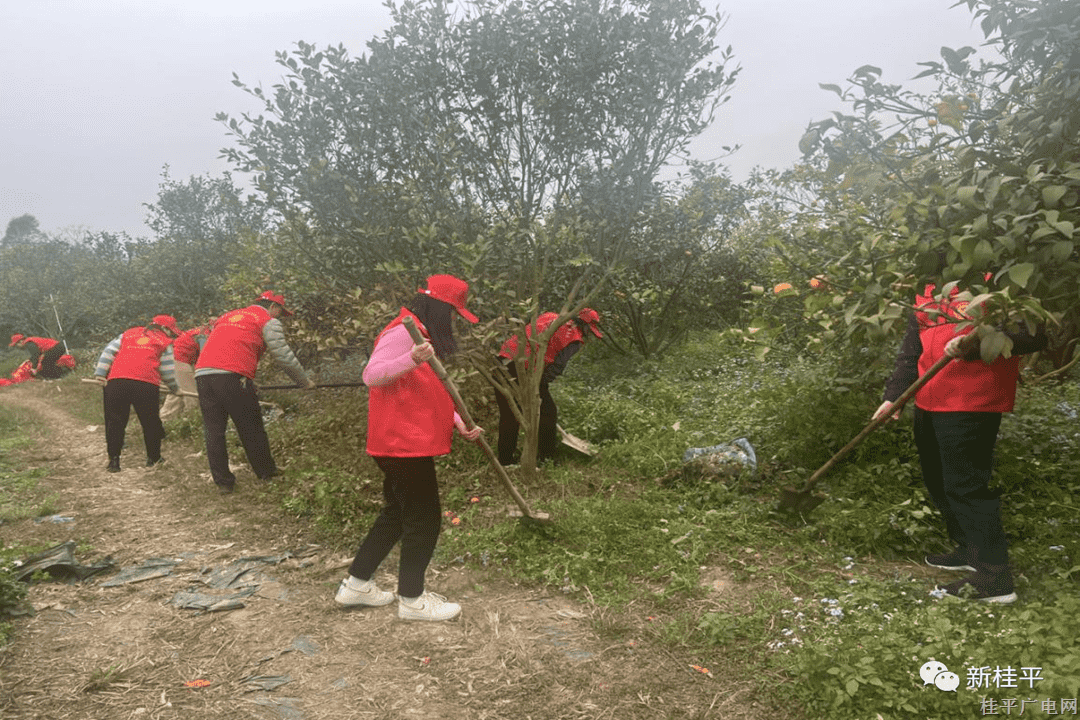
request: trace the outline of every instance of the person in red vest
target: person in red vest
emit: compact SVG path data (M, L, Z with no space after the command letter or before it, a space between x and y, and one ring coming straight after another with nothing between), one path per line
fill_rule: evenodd
M1013 603L1016 599L1000 509L1000 493L990 488L994 451L1002 414L1013 410L1019 371L1019 355L1038 351L1047 346L1047 338L1041 327L1036 334L1007 333L1013 343L1011 357L999 357L989 364L981 360L978 344L966 349L960 342L970 329L956 333L956 322L966 319L966 302L956 299L957 289L945 300L936 299L934 285L928 285L917 299L892 374L887 382L883 402L873 415L874 420L891 412L894 420L900 413L892 410L892 403L933 364L946 355L956 359L938 372L915 396L914 433L924 481L929 496L944 518L946 531L957 548L947 553L926 555L926 564L941 569L973 573L941 588L946 594L996 603Z
M70 371L57 363L64 352L64 347L57 340L41 337L29 337L18 334L11 336L9 347L18 346L29 350L32 370L32 375L41 379L59 379Z
M103 397L109 472L120 472L120 458L131 408L133 407L142 427L148 468L162 463L161 446L165 433L159 414L159 391L164 382L174 393L180 391L175 376L171 344L177 333L175 319L168 315L156 315L149 325L132 327L110 342L99 357L95 370L95 379L104 384Z
M542 462L555 456L559 447L559 438L557 429L558 410L550 391L550 384L565 371L568 362L592 336L603 338L598 326L600 318L595 309L583 308L576 317L567 322L553 334L548 343L544 357L545 364L539 389L541 402L540 408L538 454L537 461ZM514 465L520 424L503 392L496 391L496 398L499 409L498 459L502 465ZM518 354L518 338L516 334L505 342L499 352L499 358L506 366L511 378L517 380L517 368L513 360ZM558 313L549 312L538 316L536 324L537 332L541 333L557 319ZM532 324L526 327L526 336L532 337Z
M380 606L392 603L396 594L379 589L371 577L396 543L401 542L397 589L399 619L434 621L453 619L461 612L461 606L425 589L424 576L439 537L442 519L434 457L449 454L455 427L468 441L475 441L482 431L478 426L467 431L450 395L427 361L434 356L444 359L457 350L452 328L453 311L474 324L478 318L465 308L469 285L451 275L432 275L413 301L379 335L361 378L369 388L367 451L384 474L384 507L358 549L347 576L340 584L334 601L345 607ZM411 316L426 342L415 346L402 321Z
M198 407L197 388L194 376L194 366L200 352L210 333L211 325L206 323L181 332L173 342L173 349L177 380L182 394L168 396L161 408L160 417L164 420L180 414L187 410Z
M0 386L17 384L29 381L34 379L33 370L33 366L30 360L26 360L17 367L11 374L10 379L0 379Z
M267 481L279 472L271 452L254 379L260 359L267 350L278 365L304 390L316 387L287 343L280 318L291 315L282 296L267 290L249 306L225 313L216 320L195 364L195 378L204 425L207 454L212 479L222 493L233 493L237 479L229 466L226 442L227 423L232 419L252 470L260 481Z

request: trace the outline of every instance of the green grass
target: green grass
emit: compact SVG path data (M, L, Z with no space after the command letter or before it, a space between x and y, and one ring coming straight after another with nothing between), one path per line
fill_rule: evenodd
M439 560L494 568L605 608L633 608L656 617L655 632L668 645L694 651L743 676L762 677L761 694L815 718L949 718L979 714L983 700L1004 701L1022 694L1005 688L967 688L969 667L1041 667L1043 679L1023 697L1076 698L1080 659L1069 649L1080 624L1076 611L1080 561L1075 500L1080 484L1080 393L1075 384L1021 388L1017 411L1004 420L997 450L996 481L1000 487L1021 600L1013 606L992 608L929 595L934 582L950 579L923 571L922 554L948 547L940 518L924 494L908 417L875 433L818 485L830 497L806 523L783 523L770 514L784 485L797 485L861 429L878 403L885 370L875 383L844 375L842 360L824 358L799 359L785 366L759 363L708 339L659 363L633 364L614 372L607 357L578 363L553 387L565 428L602 446L601 458L589 464L570 463L547 472L542 505L555 521L547 530L505 522L479 504L448 503L462 523L448 528L439 544ZM686 449L731 442L740 436L752 440L759 462L758 473L722 483L686 481L663 486ZM724 567L748 596L743 601L703 611L701 567ZM959 676L959 691L950 694L924 684L917 670L930 658L943 662Z
M1016 412L1004 420L996 454L996 470L1021 600L1011 607L991 608L930 596L931 582L903 570L918 567L924 552L947 546L940 518L925 497L907 418L875 434L818 485L830 498L806 524L784 525L772 521L760 507L776 500L779 486L798 483L864 426L881 390L843 376L828 362L801 359L785 367L746 363L718 352L715 372L697 361L704 342L654 368L638 368L633 375L604 383L588 369L559 388L565 426L606 429L604 470L629 470L642 479L671 467L684 447L728 443L740 436L752 439L761 465L756 480L734 485L738 496L708 488L683 489L689 524L721 529L706 536L714 558L763 591L749 610L705 612L696 622L672 621L672 642L744 648L753 672L788 678L768 691L816 718L891 717L947 718L976 715L984 698L1000 701L1023 694L1003 688L967 689L968 667L1041 667L1044 679L1022 697L1075 698L1080 680L1080 659L1069 649L1080 621L1075 610L1080 567L1075 496L1080 487L1080 391L1075 384L1022 387ZM943 662L961 678L957 694L924 687L917 669L930 658ZM747 564L741 545L761 550L766 560ZM710 504L711 522L699 513ZM673 578L686 570L671 564Z
M55 513L54 499L39 490L39 480L47 473L41 468L28 469L20 466L19 454L33 445L32 432L36 419L28 413L0 406L0 524ZM6 545L0 549L0 647L11 637L11 624L4 620L20 607L26 595L25 585L15 579L12 569L14 562L35 549L20 545Z
M39 490L39 480L47 474L45 467L25 468L18 459L20 452L33 446L33 440L29 432L35 421L31 414L0 406L0 523L52 514L55 510L55 499Z
M614 640L643 631L668 648L735 677L758 678L757 692L768 706L789 708L791 718L945 718L977 716L982 697L1002 701L1021 692L966 688L968 667L1040 667L1044 679L1024 697L1076 698L1080 666L1071 648L1080 624L1076 598L1080 573L1076 494L1080 487L1080 391L1075 384L1023 387L1016 413L1003 422L995 460L1020 599L1013 607L991 608L930 596L934 576L921 567L922 554L947 546L940 519L924 495L908 417L877 432L820 482L828 500L804 522L783 522L771 513L784 486L797 485L866 424L880 397L886 363L877 360L856 373L843 358L815 357L760 363L719 337L706 337L657 362L627 362L593 350L577 359L553 387L563 427L601 447L597 460L571 459L543 471L537 485L520 488L535 508L550 513L553 523L539 526L506 518L507 497L478 449L459 442L438 464L446 520L435 560L540 585L593 606L597 632ZM287 413L268 428L277 461L289 470L272 488L282 506L331 540L353 546L381 505L381 474L364 452L366 396L362 390L274 396ZM680 474L685 449L729 443L744 436L756 449L758 470L716 482ZM962 686L953 694L923 684L918 667L934 658L958 674ZM10 498L32 495L33 473L0 466ZM200 443L198 414L168 424L174 439ZM489 433L496 426L489 399L473 388L468 399ZM88 395L76 402L73 411L88 422L100 423L100 398ZM0 416L0 434L17 454L20 435L5 431L20 424ZM705 580L718 570L732 585L723 594L710 593Z

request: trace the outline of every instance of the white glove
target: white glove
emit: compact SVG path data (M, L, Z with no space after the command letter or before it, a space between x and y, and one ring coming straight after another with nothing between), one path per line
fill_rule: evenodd
M430 342L425 342L421 344L414 345L410 352L410 356L412 360L416 365L420 365L426 362L435 356L434 348Z
M872 420L876 420L889 413L893 406L893 401L884 401L872 415ZM902 408L892 413L890 420L898 420L900 416Z

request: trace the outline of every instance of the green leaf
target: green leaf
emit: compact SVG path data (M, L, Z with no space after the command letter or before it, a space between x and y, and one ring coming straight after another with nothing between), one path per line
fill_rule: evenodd
M1060 233L1066 237L1071 238L1073 237L1075 230L1073 223L1069 221L1058 221L1050 224Z
M1042 196L1044 204L1052 208L1057 206L1061 199L1068 191L1068 187L1061 185L1046 186L1042 190Z
M981 209L981 205L976 198L978 190L978 186L963 186L957 189L957 196L960 202L966 206L978 209Z
M1054 261L1060 263L1069 259L1073 252L1074 248L1074 243L1070 241L1059 241L1054 244L1051 249L1051 255Z
M1028 283L1035 268L1034 264L1030 263L1020 263L1010 268L1008 272L1010 280L1022 288L1027 288Z
M1011 346L1011 342L1003 332L995 331L982 338L980 346L980 354L983 361L988 364L994 361L1006 351L1006 344Z
M976 268L984 268L993 261L996 257L993 247L987 240L983 239L978 241L974 250L972 265Z

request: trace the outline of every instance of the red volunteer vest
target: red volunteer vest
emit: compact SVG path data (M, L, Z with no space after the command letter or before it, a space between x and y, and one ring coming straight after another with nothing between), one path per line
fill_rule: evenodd
M26 338L26 342L37 345L41 353L44 353L60 343L58 341L50 338L34 337Z
M545 366L553 363L557 355L570 344L577 341L583 341L582 333L572 320L567 322L554 333L548 343L544 358ZM505 341L498 355L505 358L513 358L517 352L517 334ZM536 325L538 333L543 333L558 316L557 313L549 312L538 316ZM526 328L526 335L531 338L532 324L530 323Z
M30 361L26 360L17 367L11 374L11 384L15 384L25 382L33 379L34 377L32 373L33 368Z
M367 443L367 454L374 456L403 457L430 457L448 454L451 448L454 428L454 409L453 400L429 364L424 364L400 376L388 385L369 388ZM426 339L428 335L421 322L406 308L402 308L398 317L384 328L375 342L375 349L386 332L401 324L403 317L411 316Z
M1019 356L1008 358L999 357L989 365L980 360L969 362L957 359L947 365L916 394L915 403L924 410L942 412L1011 412L1014 406L1016 386L1019 376ZM946 320L964 318L967 303L951 301L941 304L934 299L934 285L927 285L923 295L916 297L916 314L923 349L918 361L918 371L921 376L944 355L945 346L956 334L955 325ZM933 311L937 311L940 315L932 316Z
M216 321L195 365L196 369L210 368L234 372L253 380L259 361L266 347L262 332L264 326L271 318L269 312L260 305L252 305L245 308L232 311L223 315Z
M176 361L194 365L197 360L199 353L199 345L197 336L201 335L205 336L209 334L209 330L204 326L198 326L182 333L174 340L174 354Z
M133 327L124 332L121 337L120 347L115 356L108 374L108 379L131 379L158 385L162 382L160 374L160 357L172 342L171 338L159 330L148 330L143 327Z

